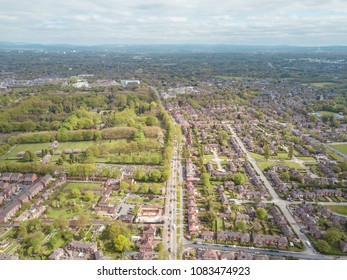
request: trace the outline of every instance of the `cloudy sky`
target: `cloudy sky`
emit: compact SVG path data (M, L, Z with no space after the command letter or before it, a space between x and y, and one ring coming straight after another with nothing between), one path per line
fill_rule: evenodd
M63 43L87 45L108 44L173 44L190 43L217 44L308 45L347 45L347 0L120 0L0 0L0 41L39 43Z

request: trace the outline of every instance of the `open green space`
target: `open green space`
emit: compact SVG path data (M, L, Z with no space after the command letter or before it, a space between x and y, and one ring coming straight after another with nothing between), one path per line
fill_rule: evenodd
M334 205L330 206L327 206L327 208L338 214L344 215L347 216L347 206L339 205Z
M312 86L319 87L333 87L337 85L338 85L338 83L330 82L314 82L316 83L311 83Z
M285 161L274 162L268 161L270 162L257 162L258 165L261 170L263 171L268 168L274 166L281 164L286 165L290 168L295 168L300 171L305 171L305 169L299 164L295 162Z
M49 143L35 143L31 144L19 144L14 147L8 155L6 155L5 159L17 158L17 154L22 151L32 151L30 152L34 153L37 151L41 151L43 149L51 149ZM83 150L87 148L98 144L97 142L93 141L81 141L77 142L63 142L59 143L59 145L57 149L58 150L62 151L66 149L79 149Z
M345 144L330 144L331 147L346 155L347 155L347 143L343 143Z
M76 189L80 189L80 190L84 187L88 187L92 188L95 187L97 188L102 186L102 184L100 183L81 182L69 182L64 188L64 189L69 190Z

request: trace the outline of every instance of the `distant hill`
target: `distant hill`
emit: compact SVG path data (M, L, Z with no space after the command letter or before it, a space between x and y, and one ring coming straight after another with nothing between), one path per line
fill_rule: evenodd
M208 45L204 44L200 45L190 44L147 45L110 45L112 44L89 46L62 44L38 44L21 42L17 43L9 42L0 42L0 50L32 50L55 51L106 51L104 50L120 52L239 52L262 51L309 51L326 52L347 51L347 46L323 46L319 47L305 46L295 46L281 45L275 46L253 45L225 45L221 44L217 45Z

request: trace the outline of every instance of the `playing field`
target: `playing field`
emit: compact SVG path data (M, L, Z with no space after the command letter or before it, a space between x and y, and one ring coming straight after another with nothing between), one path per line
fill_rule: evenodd
M347 155L347 143L343 143L345 144L330 144L331 147L341 152L346 155Z

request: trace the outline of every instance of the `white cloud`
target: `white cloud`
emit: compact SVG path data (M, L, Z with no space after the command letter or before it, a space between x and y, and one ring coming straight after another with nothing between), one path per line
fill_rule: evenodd
M293 44L318 44L322 45L338 43L347 44L346 28L347 24L347 0L291 0L172 0L168 1L158 0L118 0L114 1L104 0L62 0L58 1L48 0L10 0L2 0L0 15L0 41L21 41L51 43L95 44L108 43L181 43L280 44L289 43Z

